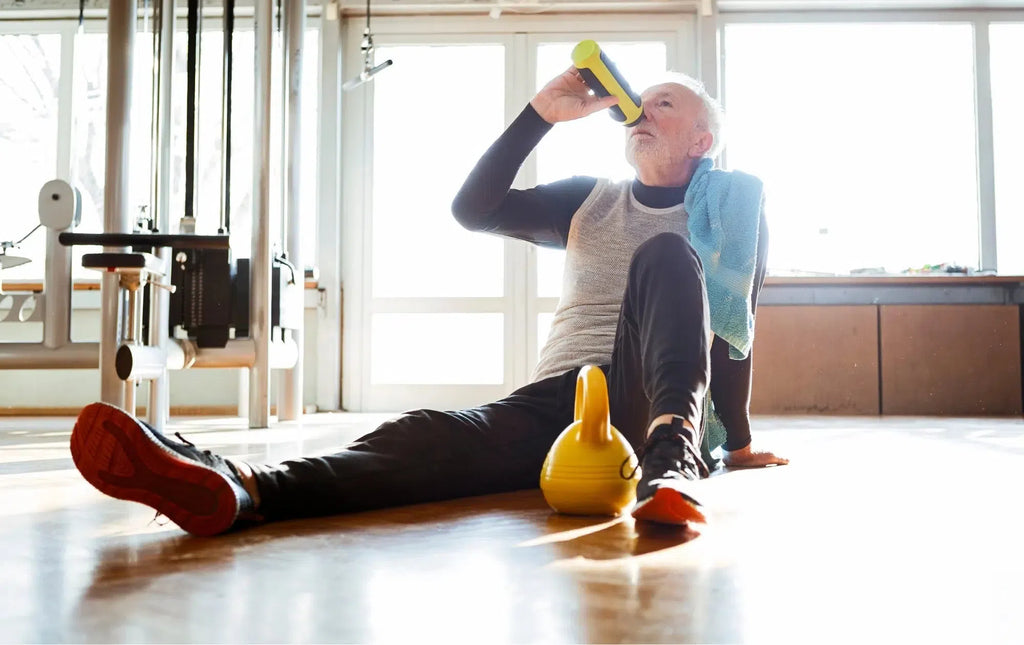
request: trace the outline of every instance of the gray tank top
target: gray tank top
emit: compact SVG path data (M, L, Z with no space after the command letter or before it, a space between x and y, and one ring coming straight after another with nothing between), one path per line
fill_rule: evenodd
M561 293L547 340L531 381L538 381L587 364L610 364L618 320L632 256L641 243L662 232L674 232L688 239L687 216L682 204L667 208L650 208L638 202L633 195L630 180L613 182L600 178L588 197L573 216L568 237Z

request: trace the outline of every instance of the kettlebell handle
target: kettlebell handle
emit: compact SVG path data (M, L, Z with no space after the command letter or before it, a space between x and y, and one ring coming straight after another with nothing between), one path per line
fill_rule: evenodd
M587 365L580 370L577 380L574 417L581 427L578 437L581 442L588 443L606 443L612 441L606 378L602 370L598 366Z

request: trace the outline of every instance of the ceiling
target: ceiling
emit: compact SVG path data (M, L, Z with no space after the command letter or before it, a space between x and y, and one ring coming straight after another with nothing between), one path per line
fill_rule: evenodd
M484 11L498 5L507 11L524 13L570 11L616 12L627 11L706 11L716 0L371 0L372 12L384 14L403 13L424 13L436 8L459 12ZM919 9L1003 9L1024 8L1024 0L717 0L718 9L722 12L791 10L795 11ZM36 16L53 17L77 15L79 0L0 0L0 12L7 17ZM309 7L313 8L336 2L343 15L361 15L365 13L365 0L306 0ZM109 0L86 0L88 15L103 15L109 5ZM222 0L203 0L203 6L216 15L222 5ZM236 0L236 5L242 13L251 13L254 0ZM177 0L180 11L184 11L185 0Z

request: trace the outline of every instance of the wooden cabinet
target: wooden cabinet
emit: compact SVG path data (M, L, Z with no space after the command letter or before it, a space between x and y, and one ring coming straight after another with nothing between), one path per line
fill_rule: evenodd
M970 415L1019 415L1022 411L1020 326L1018 305L892 305L880 307L880 336L882 363L882 414Z
M852 414L977 415L1022 415L1022 368L1020 308L1016 305L814 305L758 307L751 409L754 414Z
M756 414L877 414L879 409L878 330L876 306L763 306L758 309L753 360L753 381L751 411Z

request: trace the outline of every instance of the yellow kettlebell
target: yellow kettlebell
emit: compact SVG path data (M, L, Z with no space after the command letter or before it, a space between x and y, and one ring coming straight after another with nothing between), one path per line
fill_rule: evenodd
M574 421L556 439L544 462L540 479L540 486L548 504L557 512L578 515L619 515L634 503L639 474L636 457L629 443L621 433L611 425L606 380L600 368L588 365L581 370L577 379Z

